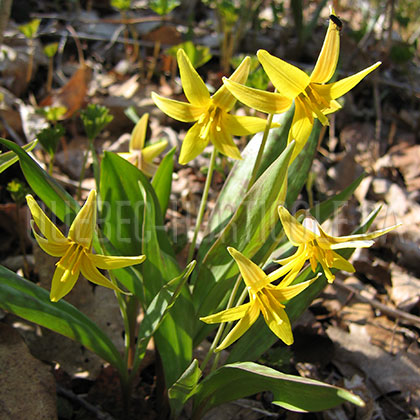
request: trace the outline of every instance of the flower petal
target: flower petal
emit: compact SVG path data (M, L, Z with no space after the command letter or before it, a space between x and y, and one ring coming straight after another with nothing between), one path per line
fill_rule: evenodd
M129 145L129 151L131 152L135 150L139 150L143 149L145 140L148 122L149 114L145 113L138 121L135 126L132 132Z
M288 345L291 345L294 341L292 332L291 327L290 321L285 311L280 303L268 294L267 294L269 305L263 313L264 315L265 321L273 333L280 339Z
M309 110L304 103L300 98L295 98L295 110L294 115L289 133L288 140L288 144L295 139L296 143L291 159L291 163L295 159L297 155L301 152L305 145L311 133L313 126L313 122L312 111Z
M347 260L337 253L333 252L334 259L333 262L333 267L337 269L346 271L351 273L355 272L355 269L353 265L348 261Z
M34 236L38 244L43 251L50 255L57 257L61 257L65 254L68 249L70 245L70 241L63 237L63 242L49 241L37 234L34 228L34 223L35 222L31 221L31 225Z
M184 122L191 122L195 121L206 111L207 107L197 106L188 103L170 99L161 96L153 92L152 92L151 96L157 107L163 112L175 119Z
M90 259L95 266L101 269L116 269L138 264L142 263L147 257L143 255L130 257L110 256L103 255L97 254L87 253L88 258Z
M378 62L373 65L353 75L336 82L324 85L317 86L317 91L324 97L328 97L331 99L336 99L342 96L352 89L355 86L365 77L379 66L382 62Z
M310 81L309 76L304 72L298 68L270 54L264 50L260 50L256 53L258 58L269 78L280 94L292 100L305 90Z
M61 232L51 221L45 214L35 200L32 195L27 195L26 198L28 206L31 212L33 218L40 231L45 237L49 242L58 244L60 245L67 242L66 238Z
M225 118L225 123L229 128L230 132L234 135L239 136L243 136L256 133L264 130L266 126L267 120L258 117L244 116L237 116L226 114ZM274 123L271 126L272 128L280 126Z
M191 104L200 107L207 106L210 100L210 94L205 84L197 72L192 65L188 57L182 48L177 51L177 58L180 74L182 86L186 97Z
M279 216L285 232L289 240L293 245L298 246L314 240L318 237L315 234L301 225L296 218L291 215L285 207L279 205L278 210Z
M83 276L88 280L98 285L108 288L112 289L121 293L128 294L123 291L116 286L102 274L98 270L93 262L90 258L91 254L84 254L81 261L80 266L80 270Z
M227 112L229 112L233 107L235 105L236 99L228 90L225 85L222 85L212 97L213 103L221 108ZM250 57L245 57L232 75L227 80L243 84L246 82L249 73L250 65Z
M292 100L277 93L264 91L248 87L225 78L223 78L223 82L232 94L240 101L249 107L270 114L276 114L285 112L292 104Z
M180 152L179 163L183 165L187 163L193 159L201 153L207 145L210 139L207 137L203 139L200 135L201 131L201 127L197 122L189 129L183 141Z
M329 81L335 72L339 56L340 40L340 35L337 26L330 20L327 32L319 57L310 77L311 83L325 83Z
M92 242L94 231L96 224L96 190L91 190L87 199L85 203L76 216L71 225L69 231L68 238L77 243L82 245L87 248L90 248Z
M57 302L62 298L69 293L74 286L79 276L80 271L74 271L61 265L57 265L56 269L53 276L50 293L50 300L53 302Z
M235 321L245 316L246 312L250 309L251 303L246 303L246 304L224 310L215 314L204 317L200 317L200 320L206 323L210 324L215 323L230 322Z
M241 160L242 158L238 148L234 142L231 134L230 129L226 122L225 116L223 116L220 122L221 127L212 126L210 134L210 139L218 151L227 156L233 159Z
M229 333L222 342L215 350L217 352L229 346L243 335L253 324L257 319L259 315L260 311L257 304L252 304L249 309L245 314L243 318L239 321Z
M304 290L314 282L315 282L320 275L319 273L317 276L311 279L301 283L285 287L281 283L277 286L273 286L270 291L276 299L280 302L282 302L290 300L300 293Z
M248 287L255 293L267 284L267 276L262 269L238 251L232 247L227 247L228 251L235 260L238 265L240 271L242 275L244 281L247 287Z
M166 148L168 144L168 140L163 140L149 145L142 150L142 155L143 159L147 162L152 162L155 157L156 157L163 152Z

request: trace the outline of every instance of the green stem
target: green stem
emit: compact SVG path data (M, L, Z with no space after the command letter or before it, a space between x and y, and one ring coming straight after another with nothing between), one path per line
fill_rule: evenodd
M85 152L80 175L79 179L79 183L77 191L77 201L79 201L81 197L81 188L83 179L85 174L87 161L90 151L88 148Z
M256 160L255 161L251 176L251 178L248 184L247 191L248 192L257 179L257 175L262 159L265 146L266 143L268 138L269 130L270 130L273 117L273 113L268 116L263 136Z
M50 158L48 166L48 171L49 175L52 175L53 170L54 156L55 155L50 155Z
M206 208L207 200L214 170L217 153L215 146L213 149L211 156L206 180L202 197L198 215L197 217L196 224L192 241L189 249L187 261L188 263L192 261L192 256L193 258L196 243L197 239L198 233L200 229L204 214Z
M97 191L99 191L100 175L99 162L97 154L94 146L94 142L92 138L90 141L89 139L89 146L92 154L93 162L93 169L96 187Z

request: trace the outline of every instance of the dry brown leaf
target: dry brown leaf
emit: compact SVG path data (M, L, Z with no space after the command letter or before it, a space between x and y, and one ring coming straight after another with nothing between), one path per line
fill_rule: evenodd
M177 30L175 26L166 25L158 28L150 32L142 37L143 40L148 41L155 42L159 42L163 45L176 45L182 43L182 38L181 33Z
M57 91L53 92L41 101L40 106L44 107L47 106L55 106L53 107L63 106L67 108L67 112L63 115L62 119L66 119L72 116L77 111L83 107L86 94L91 76L91 69L85 64L81 64L78 69L73 75L67 83L67 84Z

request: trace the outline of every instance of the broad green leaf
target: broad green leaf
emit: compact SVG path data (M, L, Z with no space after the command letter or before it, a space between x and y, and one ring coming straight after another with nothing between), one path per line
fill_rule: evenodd
M80 208L79 204L75 201L73 197L64 190L62 186L36 163L23 149L13 142L0 137L0 143L4 145L15 153L19 158L21 168L26 180L32 189L52 212L62 221L69 226Z
M203 380L192 393L194 397L194 416L198 418L211 408L224 403L265 391L271 391L274 396L273 403L289 410L300 412L319 411L329 409L347 401L359 406L364 406L364 402L357 396L344 389L310 379L281 373L271 368L250 362L245 362L223 366Z
M162 215L165 215L168 205L171 191L173 167L174 165L173 159L176 148L175 147L169 151L162 160L151 182L154 189L159 202Z
M18 154L17 156L15 152L11 151L8 151L10 152L0 153L0 174L4 171L19 160ZM35 140L22 147L24 150L28 152L34 149L34 148L37 144L38 140Z
M159 203L155 193L149 181L137 168L121 157L109 152L105 152L101 167L101 191L102 207L101 211L104 233L116 250L123 255L146 255L146 259L139 269L142 273L145 299L143 303L147 307L163 285L180 274L178 266L164 229ZM181 375L191 361L192 353L191 331L194 320L194 314L188 289L184 287L176 303L156 333L155 338L165 369L165 376L168 387Z
M54 303L49 300L49 292L44 289L8 270L0 265L0 307L20 317L43 326L78 342L101 357L115 367L122 376L126 375L122 358L110 339L98 326L72 305L63 300Z
M200 67L210 60L212 57L209 47L205 46L196 45L191 41L187 41L180 44L176 45L172 47L167 50L167 54L172 56L176 59L178 49L183 49L188 57L193 67L196 69Z
M168 391L169 401L171 408L171 414L173 418L177 418L181 413L184 406L198 382L201 377L202 373L199 367L197 359L194 359L190 366L189 366L177 381L170 387Z
M278 219L277 208L281 200L281 186L287 172L288 164L294 148L294 141L285 150L258 179L245 196L231 220L205 256L196 273L193 295L193 300L199 316L207 315L220 308L227 296L227 291L233 284L233 277L239 273L238 268L234 261L227 251L227 246L232 246L252 260L253 256L266 241ZM205 327L201 322L199 328Z
M155 333L173 306L187 280L195 266L196 262L192 261L178 277L163 285L161 289L148 306L140 325L137 337L137 345L134 365L132 371L135 374L145 354L147 346L151 338Z

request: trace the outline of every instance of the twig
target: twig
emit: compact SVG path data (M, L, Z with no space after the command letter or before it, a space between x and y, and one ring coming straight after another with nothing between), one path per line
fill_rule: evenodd
M403 320L410 324L420 327L420 317L408 313L404 311L398 309L392 308L378 301L372 297L367 295L367 293L359 290L351 286L345 284L341 281L339 279L335 279L334 284L340 288L354 294L354 298L362 302L369 303L373 307L379 310L385 314L393 318Z
M56 386L57 394L62 396L66 398L71 401L75 402L80 405L87 410L95 415L97 419L104 420L116 420L111 415L103 411L99 408L88 402L83 398L74 393L58 384Z

